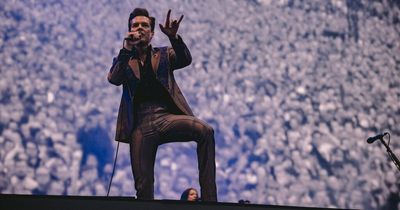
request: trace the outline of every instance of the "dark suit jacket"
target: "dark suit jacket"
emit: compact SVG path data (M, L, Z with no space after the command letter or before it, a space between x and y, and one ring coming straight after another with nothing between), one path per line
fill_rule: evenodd
M135 95L138 85L140 82L140 72L137 58L133 58L131 53L125 49L122 49L116 59L115 57L112 66L108 74L108 81L113 84L118 86L122 84L123 88L122 98L120 104L117 122L116 135L115 140L127 143L132 142L132 133L135 126L134 113L134 105ZM187 47L179 35L177 39L171 38L172 49L171 47L152 48L151 57L152 66L158 80L168 92L176 106L183 114L193 116L192 110L190 108L176 82L174 76L173 71L190 65L192 58L190 53Z

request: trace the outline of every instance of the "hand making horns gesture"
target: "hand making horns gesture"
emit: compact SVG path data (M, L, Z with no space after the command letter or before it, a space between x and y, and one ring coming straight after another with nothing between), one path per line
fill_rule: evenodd
M170 20L170 16L171 10L172 9L168 10L167 17L165 23L165 25L159 24L161 31L169 37L176 37L177 32L179 27L179 25L182 20L184 16L185 15L180 15L182 16L178 19L180 20L172 20L172 23Z

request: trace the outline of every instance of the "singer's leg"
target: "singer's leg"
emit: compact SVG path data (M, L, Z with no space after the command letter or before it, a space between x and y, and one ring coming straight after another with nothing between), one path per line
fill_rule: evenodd
M191 141L197 141L197 151L199 174L199 181L201 189L201 196L204 201L217 201L217 197L215 163L215 145L214 132L213 128L203 121L195 117L183 115L176 115L168 114L158 123L158 127L161 134L161 143Z
M155 160L158 144L157 145L159 135L154 132L150 130L145 129L146 126L141 126L135 130L133 136L133 140L130 145L131 161L132 169L134 177L135 183L135 188L137 192L137 199L150 200L154 199L154 166Z

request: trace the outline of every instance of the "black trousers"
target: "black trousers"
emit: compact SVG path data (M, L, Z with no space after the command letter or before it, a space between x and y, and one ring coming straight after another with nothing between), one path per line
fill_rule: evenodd
M154 167L156 154L158 146L165 143L175 142L197 141L197 152L199 175L199 182L201 189L201 198L205 201L217 201L216 185L215 158L215 144L213 128L209 126L206 122L192 116L170 114L165 106L153 103L146 103L139 106L137 112L137 126L133 133L133 139L130 145L131 162L138 199L142 199L149 200L154 199Z

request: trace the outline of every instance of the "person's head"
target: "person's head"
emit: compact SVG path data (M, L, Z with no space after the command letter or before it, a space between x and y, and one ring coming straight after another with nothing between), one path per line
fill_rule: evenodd
M193 201L197 201L198 199L198 194L196 189L192 188L189 188L187 189L182 193L181 198L180 200Z
M137 32L141 34L141 43L145 45L148 45L151 41L152 38L154 34L155 23L155 19L154 17L150 17L148 12L146 9L142 8L135 8L130 14L128 22L128 25L129 31L133 32Z

